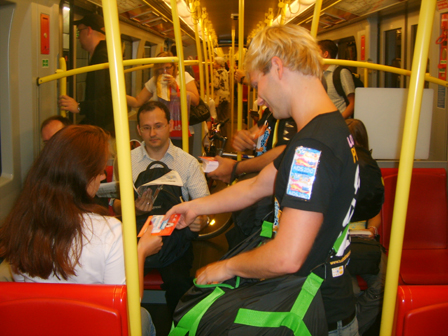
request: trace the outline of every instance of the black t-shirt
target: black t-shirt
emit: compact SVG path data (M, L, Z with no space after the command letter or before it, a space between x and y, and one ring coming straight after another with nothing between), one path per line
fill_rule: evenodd
M323 278L326 269L326 279L323 283L321 289L328 322L331 323L346 318L355 311L355 301L350 276L345 270L345 264L349 256L349 240L345 239L337 255L327 260L334 243L346 225L348 225L356 202L356 193L359 186L359 176L353 139L340 113L334 112L317 116L295 135L285 150L273 163L278 171L275 183L276 210L286 207L302 210L323 213L324 220L308 256L298 274L305 277L312 271ZM322 265L329 260L326 268Z
M364 148L359 146L355 146L359 162L360 170L360 175L361 185L358 194L356 208L351 220L352 222L368 220L376 216L380 212L384 199L384 188L381 171L376 161L372 157L369 151Z
M263 134L259 137L255 151L255 156L259 156L268 151L274 147L287 144L297 132L297 128L294 120L291 118L279 120L275 119L272 113L267 109L266 109L257 124L260 129L266 124L266 128Z

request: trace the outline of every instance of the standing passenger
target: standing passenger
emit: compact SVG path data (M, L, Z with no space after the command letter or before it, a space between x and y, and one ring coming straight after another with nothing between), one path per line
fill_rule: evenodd
M112 98L110 80L109 69L87 72L84 99L81 103L66 95L60 95L59 104L62 109L75 113L79 113L86 116L80 123L98 126L108 131L114 137L114 126ZM80 20L74 22L78 27L78 37L82 48L89 52L89 65L94 65L108 62L107 48L105 39L104 22L102 17L97 14L93 13L87 15Z
M341 85L349 103L347 104L343 96L339 95L333 83L333 75L338 65L323 65L324 77L326 82L328 95L337 108L342 114L345 119L352 117L353 115L355 103L355 87L352 75L348 69L343 68L340 73ZM318 42L320 53L323 58L336 59L338 52L338 47L332 40L323 40Z
M228 117L229 103L230 96L229 85L228 73L225 67L226 61L221 57L216 57L214 64L213 80L213 84L215 91L215 102L217 102L216 110L217 112L218 120L223 121Z
M246 56L246 69L252 85L258 89L259 100L272 111L276 119L294 118L298 131L278 158L264 168L257 177L240 182L213 195L175 206L166 214L181 213L180 227L187 225L200 214L219 213L240 210L273 193L275 197L275 213L274 226L278 228L274 239L251 251L208 265L197 272L197 284L206 284L221 282L236 276L251 278L271 278L293 273L306 277L313 271L325 278L321 288L330 335L358 335L354 296L350 276L345 270L345 263L349 250L349 240L345 237L337 255L329 258L329 252L340 233L349 223L353 209L359 184L358 166L354 152L352 137L341 115L329 98L321 83L322 61L316 42L304 28L290 25L265 28L253 39Z

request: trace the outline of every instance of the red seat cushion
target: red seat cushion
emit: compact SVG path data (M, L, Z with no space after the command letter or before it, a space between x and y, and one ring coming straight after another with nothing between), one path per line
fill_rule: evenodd
M448 249L433 249L423 250L403 250L400 271L401 281L403 284L424 285L448 285Z
M144 289L147 290L161 290L161 286L163 283L162 277L157 269L152 269L144 278Z
M47 336L72 335L99 335L110 336L128 335L126 296L126 286L118 285L90 285L68 284L28 283L0 282L0 316L1 334L8 335L43 335Z
M394 331L393 335L401 336L434 335L446 335L446 317L448 314L448 286L404 286L398 286L397 299L397 310L395 317Z

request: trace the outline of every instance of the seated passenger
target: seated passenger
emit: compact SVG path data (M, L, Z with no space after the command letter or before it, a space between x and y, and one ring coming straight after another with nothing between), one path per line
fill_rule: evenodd
M360 175L361 183L356 206L352 219L351 227L367 232L363 239L369 240L378 239L378 231L381 224L381 215L380 211L384 200L384 187L382 181L381 171L376 162L372 157L370 151L367 131L362 121L355 119L347 119L346 122L353 137L360 167ZM376 247L381 254L379 262L373 265L366 265L366 258L361 255L361 249L356 248L357 240L352 238L352 250L351 261L348 266L348 268L353 277L354 292L357 294L357 315L360 335L365 333L377 318L381 310L384 288L387 263L387 257L379 243ZM368 286L367 290L361 293L357 282L356 275L361 276L366 282ZM353 262L355 258L359 258L362 264L362 269L357 268L357 263ZM367 268L374 269L369 273L365 273ZM367 246L361 241L359 246L364 247Z
M0 255L10 264L14 280L20 282L70 283L86 284L126 284L122 232L122 223L115 218L108 217L106 210L94 203L93 199L99 187L108 157L108 135L98 126L69 126L54 135L46 145L28 173L23 190L0 230ZM160 237L151 235L149 230L138 243L138 258L140 281L140 295L143 295L143 267L145 258L159 251L162 245ZM148 312L142 308L142 328L144 334L156 335Z
M161 161L166 164L169 168L178 172L183 182L182 197L186 201L203 197L209 195L209 192L204 175L197 160L192 156L172 144L169 137L173 125L168 108L161 102L151 101L142 105L137 114L137 131L143 139L142 145L131 151L132 170L133 180L135 182L140 173L146 170L150 162ZM151 263L151 259L147 259L146 268L158 268L164 283L163 287L166 291L166 297L169 310L173 312L180 298L192 285L192 280L190 276L190 270L192 266L193 256L191 241L188 241L188 248L179 258L171 263L160 268ZM198 232L207 222L207 216L198 216L187 230ZM117 214L121 213L121 201L117 199L112 202L114 210ZM140 196L136 201L136 206L143 203ZM136 211L144 212L144 209L139 207ZM146 218L151 213L146 213Z
M41 137L44 143L45 145L51 137L57 132L63 128L72 124L72 122L67 118L57 115L48 118L43 121L41 125Z
M164 102L170 99L166 99L160 91L160 86L164 84L173 92L177 92L180 82L177 65L173 63L166 63L162 64L154 64L154 76L145 83L145 86L137 96L138 97L127 96L127 105L134 108L138 108L150 100L155 101L163 99ZM190 104L196 106L199 104L199 94L193 77L187 72L185 72L185 81L187 94L190 98ZM179 137L180 132L177 132L174 136L176 137L173 142L177 147L182 147L182 143ZM174 55L170 52L162 52L157 55L157 57L167 57ZM190 139L190 148L192 148L193 142L193 135ZM192 127L189 127L189 130L192 136L194 131ZM172 115L170 119L180 120ZM177 131L181 131L180 127Z

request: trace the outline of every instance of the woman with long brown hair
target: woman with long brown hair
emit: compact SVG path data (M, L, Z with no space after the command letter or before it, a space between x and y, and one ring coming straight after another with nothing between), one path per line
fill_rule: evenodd
M22 191L0 230L0 254L10 265L14 280L20 282L76 283L89 284L126 284L121 222L117 218L107 216L107 209L95 204L93 199L104 177L104 171L108 157L108 134L97 126L79 125L64 128L52 137L42 151L29 172ZM152 236L149 230L140 240L138 246L139 267L143 270L144 259L160 250L162 244L160 237ZM140 290L143 291L143 271L140 275ZM150 320L149 315L146 311L142 316ZM144 332L149 333L149 324Z

